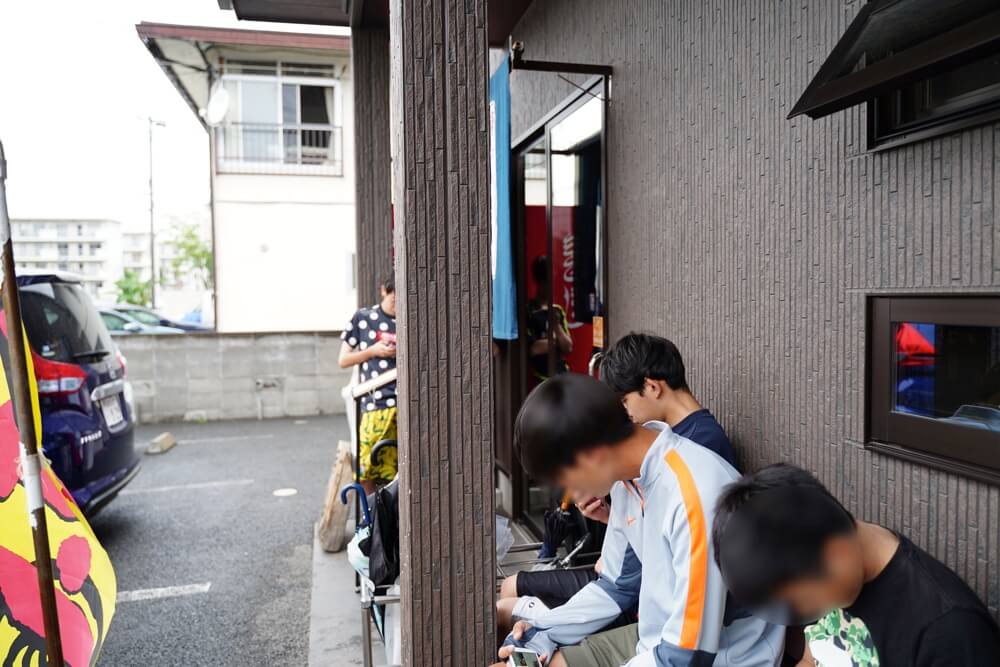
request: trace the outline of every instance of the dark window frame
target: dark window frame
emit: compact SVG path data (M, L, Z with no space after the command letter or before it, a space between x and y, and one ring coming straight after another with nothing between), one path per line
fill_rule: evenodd
M864 44L872 28L868 23L873 16L907 0L871 0L864 4L796 102L787 118L804 114L816 119L862 103L867 105L867 150L880 150L991 122L1000 117L1000 101L995 95L981 104L919 121L883 133L879 130L876 104L886 104L889 97L922 85L935 76L955 71L965 65L1000 52L1000 8L970 22L946 30L896 52L891 51L876 60L868 62L865 52L858 53L859 44ZM885 37L886 45L893 43L891 37Z
M866 423L866 448L891 456L960 475L1000 485L1000 434L892 410L892 385L895 366L894 351L894 322L923 322L945 325L1000 327L1000 294L984 294L963 296L876 296L868 298L868 381L866 385L867 418Z
M607 285L609 280L607 254L609 197L607 159L610 89L611 81L609 75L597 75L586 80L524 132L511 140L511 166L512 230L515 248L526 248L526 233L522 207L517 204L523 200L524 166L519 156L539 144L545 156L546 184L546 236L551 242L551 153L549 149L549 130L595 97L603 98L601 137L602 149L601 161L604 214L602 218L602 252L605 258L602 273L605 315L608 311ZM513 453L511 437L514 416L527 395L528 363L526 340L523 335L515 341L499 341L501 353L494 371L504 378L505 385L496 389L503 399L497 401L497 424L506 422L508 427L497 427L495 460L496 468L510 475L512 488L512 515L536 535L541 536L545 528L527 513L529 480ZM518 331L527 332L526 304L528 297L525 281L516 279L518 311ZM516 276L525 276L528 268L524 251L514 252L514 270ZM548 328L554 337L554 327ZM610 335L606 328L605 339ZM547 253L552 256L551 247Z
M948 111L945 104L938 108L940 113L895 129L883 129L879 127L881 105L899 103L886 99L893 95L897 95L902 91L896 90L867 101L867 138L866 143L868 151L880 151L987 124L1000 120L1000 91L993 91L983 88L975 92L981 97L980 102L972 106L961 107ZM926 79L906 86L906 92L912 92L914 87L925 91Z

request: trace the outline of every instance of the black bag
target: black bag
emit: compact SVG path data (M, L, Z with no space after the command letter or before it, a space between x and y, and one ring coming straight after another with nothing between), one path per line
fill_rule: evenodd
M376 586L393 585L400 574L399 538L398 479L374 493L373 515L369 547L369 577Z

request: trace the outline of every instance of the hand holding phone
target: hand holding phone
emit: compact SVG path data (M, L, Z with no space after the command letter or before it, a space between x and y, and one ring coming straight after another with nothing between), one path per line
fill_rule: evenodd
M541 661L537 653L529 649L519 648L515 648L513 652L509 657L507 663L509 667L542 667Z
M522 620L515 623L514 627L499 649L498 656L502 662L492 666L495 667L514 666L523 667L542 667L555 652L557 648L556 644L543 633L539 632L528 623Z

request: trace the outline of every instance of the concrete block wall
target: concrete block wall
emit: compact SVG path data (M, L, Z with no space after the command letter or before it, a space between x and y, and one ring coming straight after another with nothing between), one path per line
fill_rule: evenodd
M135 405L139 421L145 423L179 420L210 420L291 417L345 413L341 390L350 380L350 372L339 368L337 362L341 340L336 332L304 333L142 335L119 337L116 341L127 360L127 376L133 387Z

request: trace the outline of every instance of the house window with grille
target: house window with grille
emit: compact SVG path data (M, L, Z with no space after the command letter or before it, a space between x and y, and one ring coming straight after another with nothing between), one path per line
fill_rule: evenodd
M229 103L225 121L217 130L218 165L221 171L242 171L312 173L342 175L342 137L339 84L334 77L336 70L333 65L306 65L290 63L259 63L238 61L226 63L223 81Z

